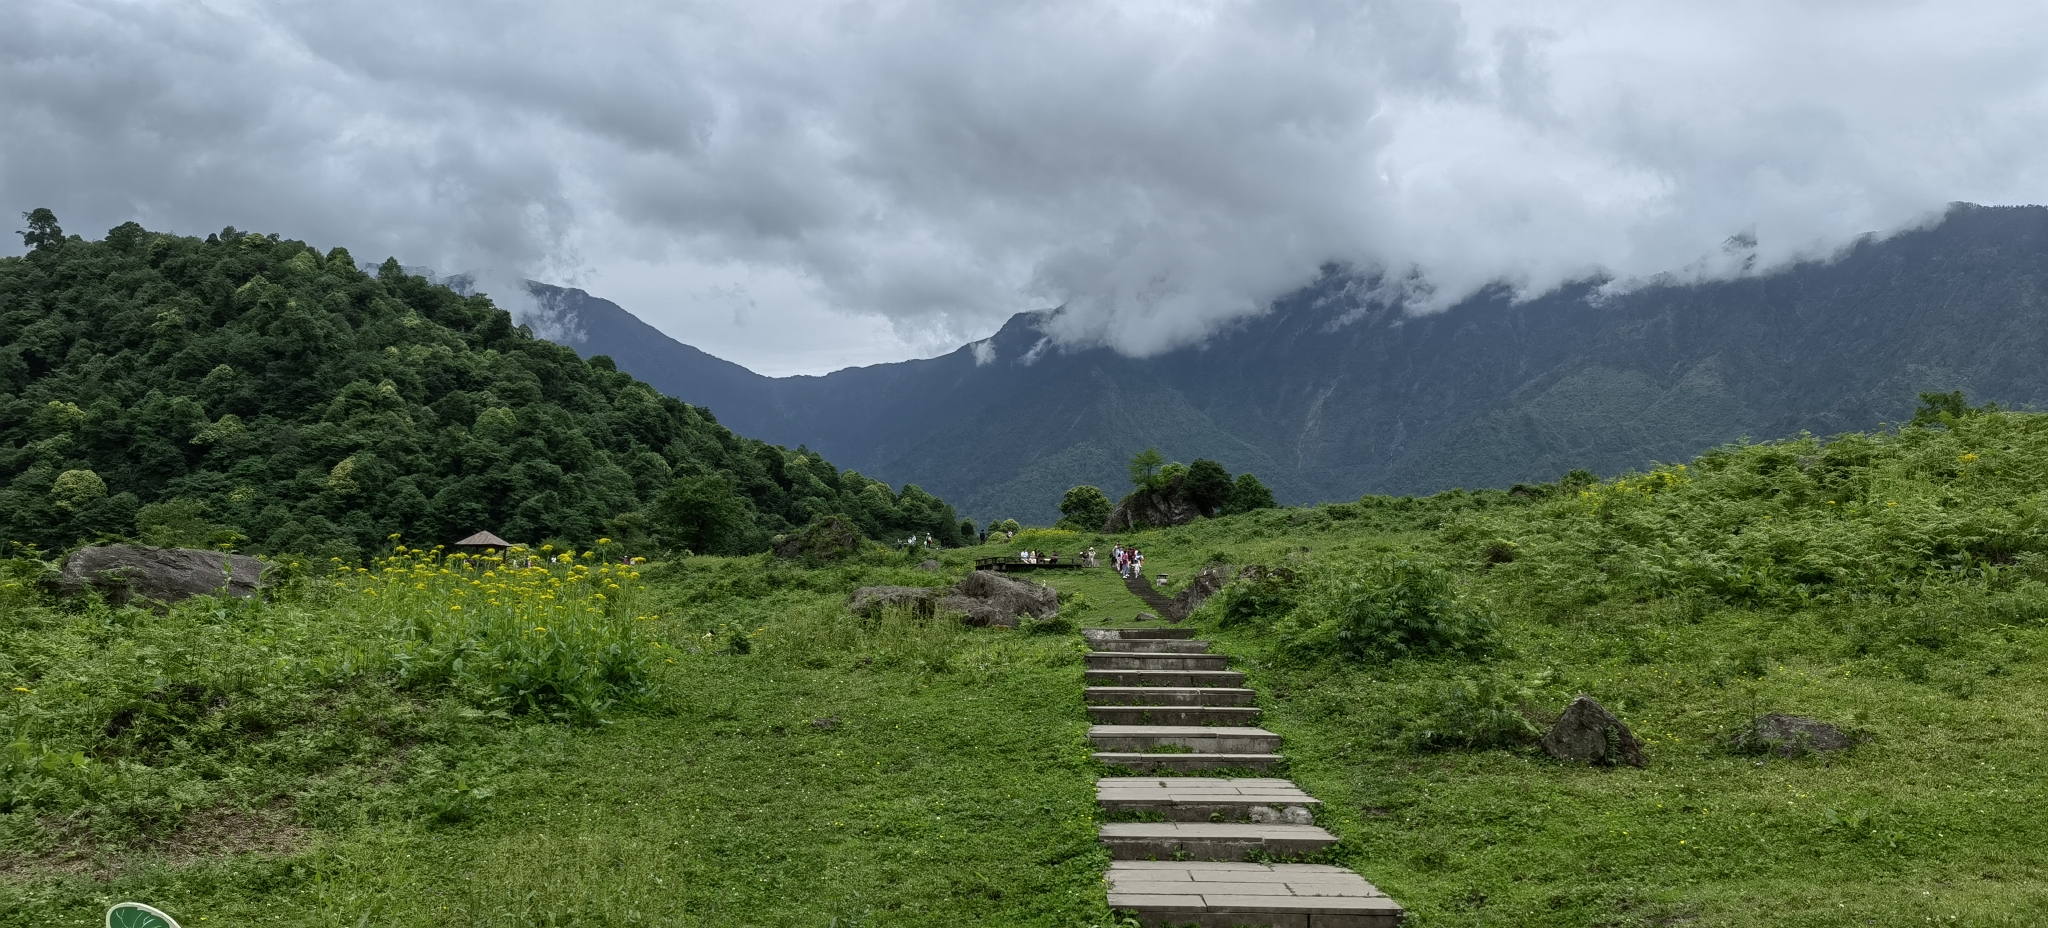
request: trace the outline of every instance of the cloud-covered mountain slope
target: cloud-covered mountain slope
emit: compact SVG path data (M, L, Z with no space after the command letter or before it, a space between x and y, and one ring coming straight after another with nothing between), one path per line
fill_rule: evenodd
M1370 282L1334 273L1192 348L1138 360L1103 349L1061 351L1039 333L1048 313L1017 315L983 346L967 346L942 357L844 370L822 376L765 378L668 339L607 301L545 287L536 292L581 334L570 341L580 352L611 354L623 369L689 402L709 406L728 427L777 443L802 444L875 478L920 484L974 516L1047 520L1067 486L1089 482L1119 493L1127 456L1152 444L1179 461L1205 456L1261 475L1284 501L1299 502L1551 479L1574 467L1610 474L1735 439L1866 428L1906 415L1920 390L1964 389L1974 398L2021 405L2048 403L2048 209L1957 207L1937 226L1858 243L1832 259L1726 281L1648 286L1598 300L1591 286L1569 287L1518 305L1502 293L1483 293L1440 313L1417 317L1371 301Z

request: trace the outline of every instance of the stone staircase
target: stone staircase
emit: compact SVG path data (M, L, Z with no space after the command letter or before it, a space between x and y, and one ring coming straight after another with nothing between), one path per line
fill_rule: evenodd
M1208 642L1193 640L1193 629L1083 629L1089 643L1086 698L1097 760L1144 775L1105 777L1097 782L1101 810L1123 820L1100 825L1100 841L1110 851L1109 902L1112 909L1135 911L1142 925L1211 928L1391 928L1401 923L1405 910L1351 870L1328 865L1266 862L1272 859L1307 856L1335 844L1336 837L1313 823L1318 801L1286 779L1245 776L1221 777L1178 776L1206 771L1267 772L1281 763L1279 736L1256 725L1261 715L1241 673L1229 670L1227 656L1208 653Z

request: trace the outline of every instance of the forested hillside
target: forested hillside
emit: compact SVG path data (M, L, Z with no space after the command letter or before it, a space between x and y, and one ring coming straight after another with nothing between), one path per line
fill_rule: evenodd
M929 487L975 517L1049 522L1066 487L1117 484L1130 454L1152 445L1176 459L1212 458L1233 471L1254 471L1288 504L1551 480L1575 468L1610 474L1679 459L1739 437L1862 430L1909 415L1917 392L1955 390L2012 405L2048 403L2048 371L2038 362L2048 337L2048 209L1958 206L1937 225L1861 240L1839 254L1759 275L1709 282L1672 281L1607 295L1590 282L1519 303L1504 289L1483 292L1438 314L1413 316L1374 279L1336 270L1196 347L1138 360L1101 348L1062 352L1041 333L1046 314L1021 314L985 343L941 357L839 371L820 377L758 378L672 342L656 353L641 332L626 368L689 401L709 405L734 427L772 441L800 442L870 474ZM592 323L574 343L584 352L609 353L625 327ZM601 300L556 301L571 321L622 312Z
M658 393L603 358L580 360L572 350L533 337L484 296L465 296L402 271L395 260L368 276L341 247L322 253L302 242L228 229L204 239L154 233L128 222L96 242L64 235L46 210L31 214L27 256L0 260L0 539L52 548L104 537L354 556L382 545L393 532L421 542L445 542L485 529L516 542L587 541L606 534L670 547L735 554L764 546L769 536L827 514L846 514L874 538L920 530L953 541L959 524L950 506L912 486L899 493L801 448L794 451L735 435L706 412Z

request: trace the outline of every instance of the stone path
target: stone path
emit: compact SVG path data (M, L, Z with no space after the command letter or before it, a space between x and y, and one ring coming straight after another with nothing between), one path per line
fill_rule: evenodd
M1123 579L1128 591L1143 601L1156 613L1163 617L1172 603L1171 599L1160 593L1143 577L1135 574Z
M1193 640L1193 629L1083 629L1089 644L1086 694L1096 759L1146 775L1103 777L1097 785L1099 807L1125 820L1101 824L1100 840L1110 851L1109 906L1136 912L1142 925L1211 928L1392 928L1402 923L1404 909L1357 874L1336 866L1263 862L1273 858L1305 856L1333 845L1337 838L1314 824L1315 799L1284 778L1178 776L1182 773L1268 771L1281 761L1278 735L1257 726L1260 714L1242 673L1229 670L1227 656L1208 653L1208 642ZM1129 584L1134 593L1164 600L1139 581Z

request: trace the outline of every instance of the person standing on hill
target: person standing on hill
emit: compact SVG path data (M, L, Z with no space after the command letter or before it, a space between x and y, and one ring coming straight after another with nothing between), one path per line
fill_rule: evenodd
M1132 576L1136 576L1142 580L1143 576L1143 568L1144 556L1141 551L1133 549L1132 556Z

